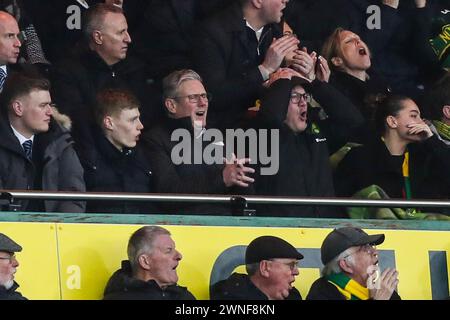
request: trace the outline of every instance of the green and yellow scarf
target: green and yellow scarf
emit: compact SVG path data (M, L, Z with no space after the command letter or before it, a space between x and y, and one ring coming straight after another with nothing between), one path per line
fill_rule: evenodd
M369 289L360 285L360 284L343 273L338 274L334 274L326 276L327 281L334 285L344 297L348 300L369 300Z
M434 120L433 123L435 126L439 134L442 138L450 141L450 126L440 121L436 120Z

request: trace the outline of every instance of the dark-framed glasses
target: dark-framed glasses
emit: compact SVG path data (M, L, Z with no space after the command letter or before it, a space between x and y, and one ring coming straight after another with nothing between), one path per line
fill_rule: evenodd
M299 103L300 101L300 99L302 99L308 103L310 103L312 98L310 94L308 93L299 93L293 92L295 93L291 93L290 100L293 103Z
M211 101L212 99L212 95L209 93L203 93L201 94L192 94L183 96L179 96L173 97L173 99L177 99L188 98L188 101L191 103L199 103L201 98L204 101Z

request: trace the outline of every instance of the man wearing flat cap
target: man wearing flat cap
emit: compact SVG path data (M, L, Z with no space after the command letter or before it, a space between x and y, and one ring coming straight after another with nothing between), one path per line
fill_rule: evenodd
M394 269L388 268L380 274L380 270L378 266L378 252L375 246L384 242L385 236L384 234L369 235L361 229L352 227L343 227L345 228L334 229L325 239L321 247L321 259L324 266L322 273L322 277L314 282L307 296L307 300L401 300L395 289L398 283L398 272Z
M7 236L1 233L0 234L0 300L27 300L20 293L16 291L19 286L14 280L14 275L19 264L15 256L15 252L20 252L23 248Z
M245 258L246 269L248 274L233 273L230 277L215 284L211 289L211 300L218 300L301 300L302 298L298 290L293 285L296 276L299 274L298 267L299 260L303 259L303 255L298 252L291 244L280 238L272 236L262 236L253 240L246 249Z

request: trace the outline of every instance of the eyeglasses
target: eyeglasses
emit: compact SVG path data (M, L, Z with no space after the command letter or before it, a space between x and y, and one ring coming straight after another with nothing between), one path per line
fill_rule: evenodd
M12 260L16 260L16 256L17 255L13 254L8 257L0 257L0 260L9 260L9 263L12 263Z
M292 93L290 97L290 101L293 103L299 103L301 98L308 103L311 102L311 95L308 93L302 93L304 94L298 93Z
M368 254L373 254L377 250L375 245L366 244L359 247L359 249L345 256L344 259L356 253L361 251L364 252Z
M178 99L185 98L187 97L189 102L192 103L196 103L200 102L200 98L201 99L205 101L211 101L212 99L212 97L210 93L204 93L200 94L193 94L184 96L180 96L172 97L174 99Z
M288 266L291 271L294 271L299 268L299 262L301 261L295 260L297 261L288 262L284 262L275 260L271 260L269 261L274 262L286 265L287 266Z

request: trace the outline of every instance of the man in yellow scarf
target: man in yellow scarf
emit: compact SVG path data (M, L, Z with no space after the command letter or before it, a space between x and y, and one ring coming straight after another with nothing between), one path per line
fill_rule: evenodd
M378 252L375 246L384 242L385 236L384 234L369 235L361 229L352 227L344 227L332 231L325 239L321 248L321 257L324 267L322 271L322 277L314 282L307 296L307 300L401 300L395 289L398 283L398 271L394 269L388 268L381 273L378 264Z

